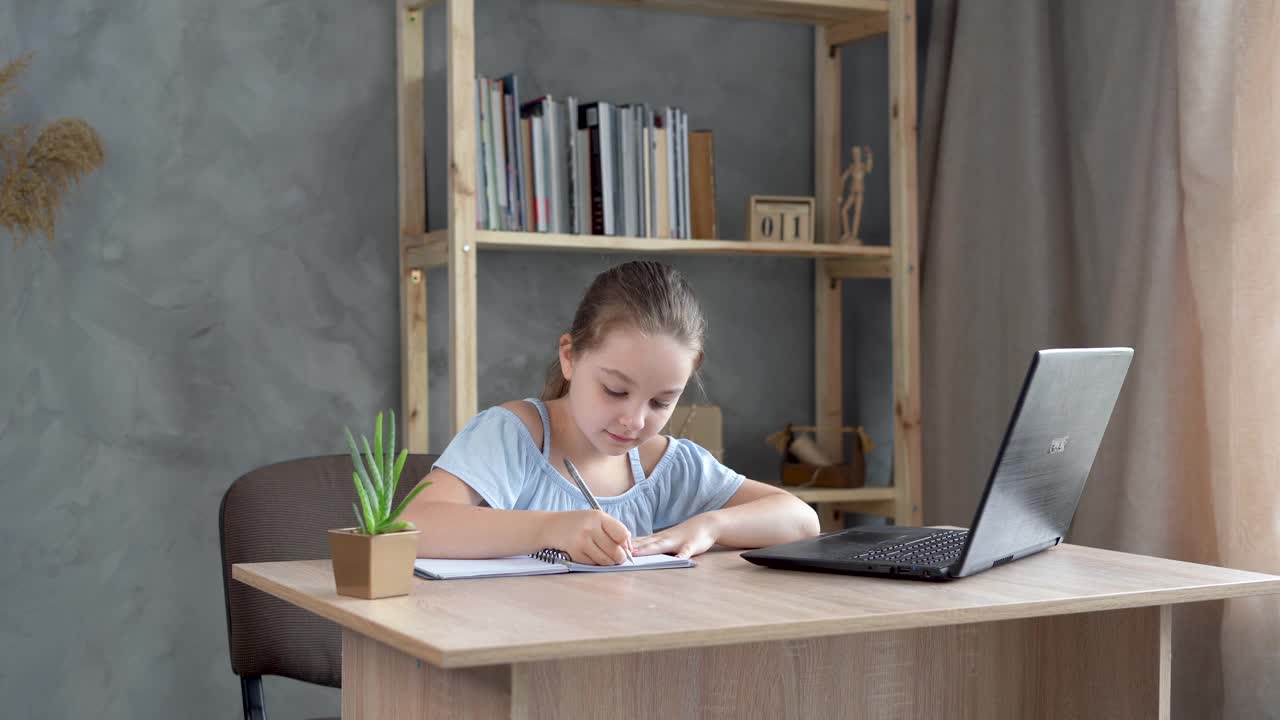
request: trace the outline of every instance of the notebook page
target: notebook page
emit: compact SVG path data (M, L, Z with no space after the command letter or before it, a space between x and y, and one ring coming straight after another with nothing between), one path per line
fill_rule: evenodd
M524 555L490 559L447 559L419 558L415 560L415 574L429 579L442 579L538 575L562 573L566 572L564 567L554 563L550 563Z
M571 572L612 572L655 569L693 567L697 565L691 560L665 554L634 556L634 564L625 561L618 565L606 566L589 565L566 561L562 563L569 568Z

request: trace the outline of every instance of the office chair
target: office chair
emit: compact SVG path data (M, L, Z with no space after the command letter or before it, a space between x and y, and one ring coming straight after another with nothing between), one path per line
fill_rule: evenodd
M336 688L341 688L341 630L336 624L231 578L231 564L240 563L330 558L327 529L355 526L351 503L356 502L351 455L329 455L288 460L252 470L234 481L223 496L218 514L230 660L233 672L240 677L245 720L266 720L262 675L276 675ZM397 504L427 474L437 455L410 454L406 459L394 498Z

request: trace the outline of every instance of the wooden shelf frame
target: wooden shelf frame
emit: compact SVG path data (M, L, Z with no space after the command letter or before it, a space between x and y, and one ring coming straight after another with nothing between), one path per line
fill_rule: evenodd
M892 249L887 246L868 246L792 243L749 242L734 240L695 240L478 230L475 234L475 246L480 250L550 251L567 252L611 252L635 254L710 255L722 256L741 255L802 258L818 260L826 264L837 278L891 278ZM402 242L407 262L414 267L431 268L447 265L448 231L440 230L417 237L406 237Z
M815 244L752 243L736 240L682 240L479 230L476 226L475 0L438 0L445 5L447 132L447 229L426 232L425 185L424 10L434 3L423 0L395 0L401 304L402 435L410 452L429 452L426 270L443 267L448 280L448 337L451 435L461 429L478 411L476 284L478 257L483 250L788 257L809 259L815 263L815 423L831 427L843 426L841 284L845 279L884 278L890 279L894 400L894 475L891 487L844 489L824 495L792 490L818 504L827 528L847 509L883 514L900 524L921 524L921 440L918 277L917 114L915 0L580 0L576 1L693 14L734 16L813 25L815 41ZM888 33L890 105L889 120L890 246L839 245L835 203L843 154L840 138L840 48L847 43ZM819 444L838 457L839 432L820 433Z
M737 17L814 25L821 24L841 25L848 24L855 25L872 19L886 17L890 0L572 0L576 3L626 7L701 15ZM421 10L436 4L438 0L425 0L406 4L407 8Z

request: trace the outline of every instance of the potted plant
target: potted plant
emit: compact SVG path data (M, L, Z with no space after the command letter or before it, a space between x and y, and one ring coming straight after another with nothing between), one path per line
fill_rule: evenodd
M382 412L376 416L373 446L362 436L363 454L357 446L349 429L344 430L354 465L353 478L359 501L353 504L358 526L328 530L336 589L339 594L371 599L408 594L412 579L419 531L409 522L397 519L417 494L430 483L423 483L414 489L393 509L392 504L398 482L408 451L395 455L395 418L393 410L390 414L390 438L384 447L382 440Z

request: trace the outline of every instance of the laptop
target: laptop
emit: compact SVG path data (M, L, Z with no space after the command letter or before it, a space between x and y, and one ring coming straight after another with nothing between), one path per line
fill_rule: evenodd
M752 563L772 568L942 581L965 577L1035 554L1059 544L1068 530L1131 361L1133 348L1044 349L1034 353L981 499L968 530L898 526L861 527L829 532L808 539L745 551L740 555Z

